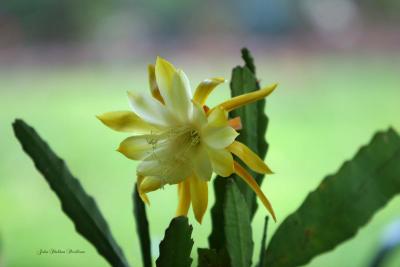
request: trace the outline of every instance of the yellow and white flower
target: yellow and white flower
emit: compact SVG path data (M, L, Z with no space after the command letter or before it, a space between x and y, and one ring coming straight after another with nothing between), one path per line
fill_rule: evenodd
M179 201L176 216L186 215L191 204L196 220L201 223L208 204L208 183L214 171L218 175L226 177L236 172L254 191L271 214L275 218L272 207L254 179L238 162L234 161L232 154L238 157L250 168L256 172L264 174L271 172L267 165L253 152L246 145L234 140L238 135L235 129L240 128L240 120L236 119L228 120L228 112L244 105L266 97L276 88L276 84L254 92L235 97L210 109L204 104L207 98L214 88L225 81L223 78L214 78L205 80L199 84L193 94L187 77L183 71L175 68L172 64L158 56L155 66L150 64L148 69L151 95L136 94L128 92L129 101L132 111L119 111L106 113L97 117L106 125L116 131L131 132L137 134L126 139L120 144L118 151L130 159L141 161L137 168L137 182L138 190L143 201L149 203L146 193L156 190L167 184L177 184Z

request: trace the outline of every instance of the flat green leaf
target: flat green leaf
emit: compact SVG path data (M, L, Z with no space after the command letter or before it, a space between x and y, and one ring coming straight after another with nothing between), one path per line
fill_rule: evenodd
M265 251L266 248L267 232L269 217L267 216L266 215L265 219L263 231L261 245L259 257L259 263L256 265L259 267L265 266L266 262Z
M214 249L210 249L198 248L198 266L201 267L230 267L229 257L226 251L222 250L218 251Z
M224 203L225 199L226 190L226 186L228 179L224 177L217 176L214 180L213 184L215 197L215 203L211 210L211 215L212 231L208 239L210 248L218 250L224 249L225 245L225 239L224 228L225 224L223 208Z
M134 212L134 216L136 224L136 228L138 236L139 236L140 246L143 264L144 267L152 267L151 249L151 245L149 228L149 224L147 218L145 205L139 195L136 184L133 195Z
M231 113L230 117L240 116L243 127L240 131L238 140L245 144L262 158L265 157L268 147L265 137L268 121L264 112L265 100L262 100L238 109ZM220 250L226 248L224 209L223 211L224 202L230 202L225 195L225 190L227 178L217 176L214 182L215 203L211 210L212 228L212 232L209 238L209 242L210 248ZM230 84L232 97L254 91L259 89L259 85L254 73L255 69L254 62L248 50L243 48L242 56L246 66L240 67L235 67L232 72L231 82ZM249 211L248 213L251 221L255 213L257 206L256 198L254 193L246 183L239 177L232 175L229 177L235 179L236 183L243 195ZM253 176L260 185L264 176L249 170L243 163L243 165Z
M32 159L37 169L44 177L59 199L64 212L73 222L77 232L87 239L108 262L113 266L124 267L129 266L120 248L114 239L106 222L92 197L87 194L77 179L71 174L63 160L59 158L41 138L34 129L21 120L16 120L13 124L14 133L21 144L24 150Z
M224 206L225 227L224 227L226 239L226 247L230 257L231 265L234 267L247 267L251 266L254 244L252 240L252 232L250 218L245 200L234 179L228 179L226 187L226 199Z
M362 147L352 160L345 162L336 174L327 176L315 190L309 194L298 210L286 218L274 234L266 252L267 262L264 266L273 267L284 267L304 265L314 257L324 252L331 250L341 243L353 237L361 227L365 225L377 211L386 205L391 198L400 192L400 137L392 128L384 132L380 132L375 135L369 145Z
M230 115L234 117L240 116L243 128L239 131L240 133L237 140L245 144L261 158L265 157L267 151L268 145L265 140L265 136L268 122L268 119L264 112L265 100L260 100L260 101L247 105L233 111ZM245 67L237 67L233 69L231 84L232 97L254 91L259 89L258 83L256 78L249 68ZM250 216L253 217L257 208L256 196L249 186L240 178L236 176L236 180L240 189L244 196L250 210ZM261 184L263 179L264 175L256 173L250 170L244 165L243 165L250 173L254 177L258 184Z
M190 256L191 250L194 243L191 237L192 230L193 230L192 226L188 224L188 220L187 217L180 216L173 219L168 227L165 232L165 236L159 247L160 249L160 253L159 257L156 262L156 267L190 267L192 260Z

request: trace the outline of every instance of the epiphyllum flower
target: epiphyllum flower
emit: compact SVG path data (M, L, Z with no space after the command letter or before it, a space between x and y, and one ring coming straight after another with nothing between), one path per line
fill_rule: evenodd
M187 215L191 203L196 220L200 223L208 205L208 187L207 183L211 178L213 172L221 176L226 177L234 173L241 177L254 191L275 219L275 215L269 202L253 178L238 162L234 161L232 154L235 155L257 173L272 173L265 163L245 145L235 140L238 134L235 130L241 128L240 119L228 120L228 112L244 105L266 97L275 89L276 84L251 93L235 97L210 109L205 104L205 100L215 87L225 81L221 78L208 79L199 84L193 95L188 79L183 71L175 68L172 64L161 58L157 58L156 64L148 66L149 78L152 97L128 92L129 101L132 111L119 111L106 113L98 117L103 123L114 130L138 134L125 139L117 150L130 159L141 161L137 168L137 183L139 194L144 202L149 203L146 193L156 190L167 184L177 184L179 201L176 216Z

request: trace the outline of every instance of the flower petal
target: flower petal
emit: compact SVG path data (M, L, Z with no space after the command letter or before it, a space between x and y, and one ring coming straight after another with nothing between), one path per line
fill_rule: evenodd
M189 81L186 75L182 70L178 70L169 62L162 58L158 57L156 61L155 70L155 74L158 87L161 95L164 101L166 106L177 115L180 119L185 121L189 118L192 111L192 105L190 102L192 97L191 92Z
M195 102L193 102L193 107L192 122L196 127L200 129L203 125L207 124L207 118L206 114L204 110L200 105Z
M162 97L163 97L164 101L168 102L166 98L168 98L169 94L169 92L173 90L173 79L176 72L176 68L169 62L161 57L157 57L155 67L155 73L156 81Z
M180 164L180 162L171 162L169 161L165 163L163 159L158 160L146 160L141 162L137 167L137 173L144 176L153 176L158 177L163 180L164 184L176 184L182 181L191 174L192 170L190 165L186 164Z
M219 150L208 148L207 150L212 166L214 172L223 177L226 177L230 175L234 172L233 158L231 153L228 150L224 149Z
M155 71L155 67L153 64L149 64L148 67L148 76L150 89L152 96L163 104L164 104L164 101L160 93L156 80Z
M228 124L228 112L223 109L219 107L217 107L211 111L207 116L208 124L209 127L220 127L227 126Z
M141 183L139 187L140 188L140 192L143 194L153 191L154 191L162 187L163 185L163 180L157 177L153 177L149 176L151 177L145 177Z
M208 154L208 153L204 146L200 145L196 149L193 154L193 170L197 177L205 181L209 181L211 178L213 170L212 167Z
M137 136L132 136L127 138L123 141L121 143L118 149L117 150L128 158L135 160L140 160L145 158L151 155L153 146L150 141L152 136L150 135L141 135Z
M256 194L263 204L273 217L274 221L276 221L276 217L272 207L269 201L262 191L257 183L254 179L241 165L236 162L234 162L234 166L236 174L240 176L251 188Z
M238 134L233 128L229 126L221 127L211 127L207 124L201 131L201 136L205 143L209 146L215 149L221 149L226 147L230 145L235 139L238 135Z
M244 144L237 141L234 141L227 149L239 158L249 167L256 172L263 174L267 174L265 173L271 174L273 173L270 169L259 156L252 151L245 145Z
M145 204L150 205L149 199L148 198L146 194L142 192L141 193L140 186L142 182L145 177L140 175L138 175L137 178L137 182L136 184L137 190L139 193L139 195L142 200Z
M189 81L185 73L181 70L177 70L173 78L172 84L173 88L169 92L165 98L166 105L171 111L175 113L178 118L185 122L191 117L193 106L191 102L191 91Z
M104 124L110 128L117 131L127 132L144 133L149 133L152 131L157 131L157 129L141 119L138 115L130 111L117 111L113 112L108 112L96 117Z
M225 79L218 77L215 78L207 79L201 82L196 89L194 95L193 100L202 106L204 105L207 98L210 93L220 84L225 82Z
M231 111L244 105L249 104L256 101L266 97L267 96L274 91L278 84L274 84L259 90L249 93L237 96L229 100L218 105L218 107L221 107L227 111Z
M201 223L208 204L208 187L207 182L199 178L194 175L193 175L189 177L190 181L190 193L193 211L196 219L199 223Z
M178 184L178 206L176 212L176 216L187 216L191 201L190 192L190 181L189 177Z
M139 116L145 121L152 124L162 126L169 126L176 125L177 122L175 117L158 101L152 98L145 95L141 95L135 94L131 92L128 92L128 96L131 107L135 113Z

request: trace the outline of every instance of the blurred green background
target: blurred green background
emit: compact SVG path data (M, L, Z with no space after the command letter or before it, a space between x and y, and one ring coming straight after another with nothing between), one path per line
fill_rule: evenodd
M11 124L15 118L22 118L35 127L57 153L65 159L72 171L81 181L87 192L94 196L108 221L112 231L133 266L141 266L140 253L133 220L131 196L135 179L135 163L118 154L115 149L126 134L112 132L96 120L95 115L108 111L128 109L126 90L148 91L146 66L161 55L186 71L193 87L203 79L215 76L230 78L231 68L241 63L240 48L247 45L256 59L257 73L263 85L277 81L280 87L268 98L266 112L270 118L267 139L270 144L267 161L276 174L267 177L262 187L273 203L279 223L270 223L269 237L286 216L300 205L307 193L315 188L326 174L334 173L343 161L352 157L360 145L368 143L374 131L392 126L399 131L400 67L400 11L399 1L328 1L284 1L272 0L187 2L183 1L48 1L7 0L0 2L0 266L108 266L88 242L75 233L73 225L61 211L59 202L44 180L38 173L13 136ZM366 266L380 246L382 233L387 225L400 216L400 198L397 197L351 240L338 248L315 259L308 265L313 267ZM148 208L154 257L165 230L176 209L176 187L166 186L164 190L149 194L152 205ZM190 214L195 244L192 255L196 262L196 247L206 247L210 230L210 215L207 211L203 224L199 225ZM252 225L256 256L258 256L265 210L260 206ZM37 255L39 249L84 249L81 255ZM211 106L229 97L229 89L226 83L216 90L208 100ZM400 251L388 259L386 267L400 266ZM214 202L211 188L210 206Z

